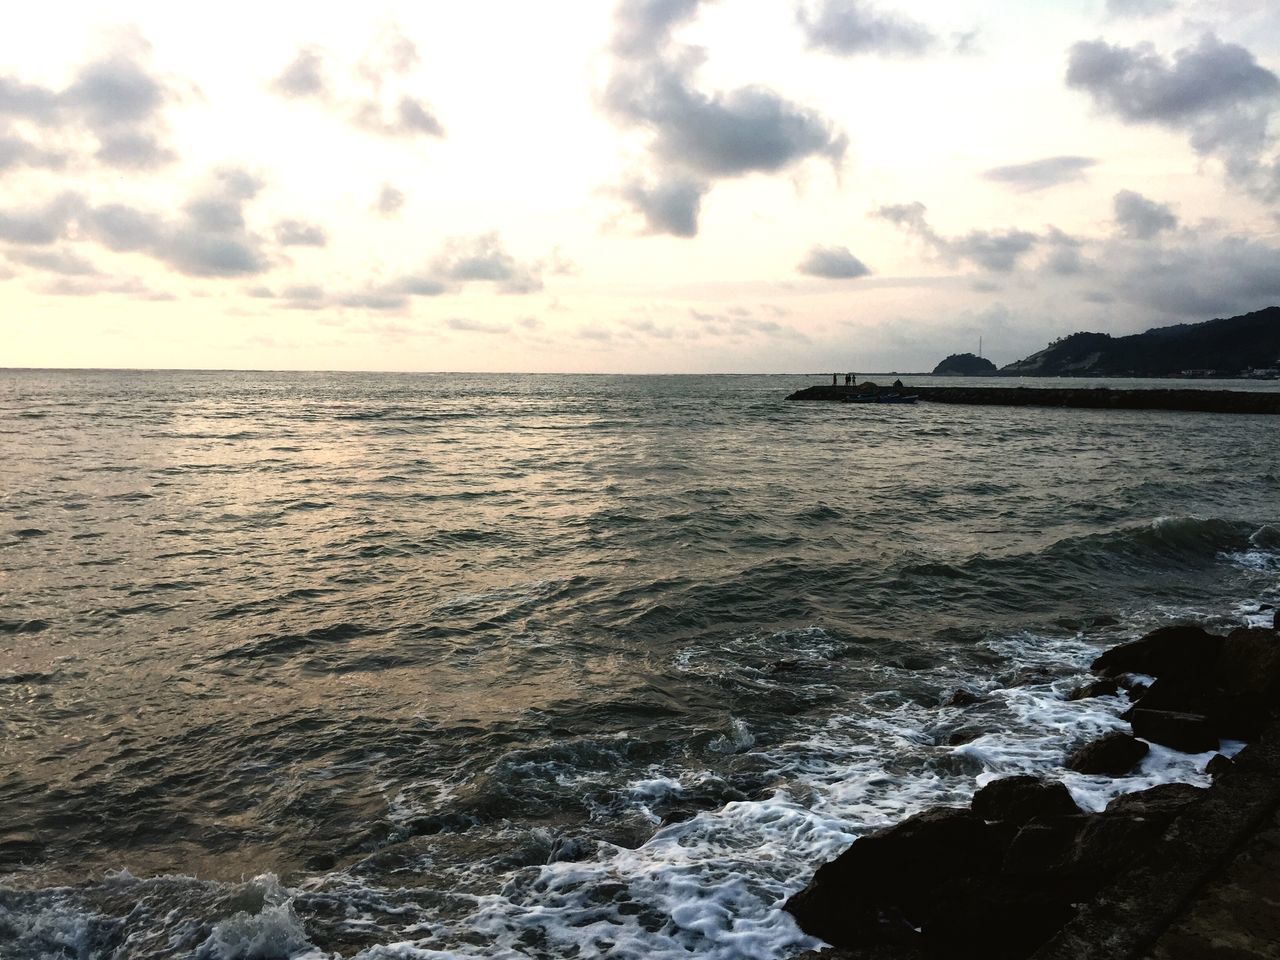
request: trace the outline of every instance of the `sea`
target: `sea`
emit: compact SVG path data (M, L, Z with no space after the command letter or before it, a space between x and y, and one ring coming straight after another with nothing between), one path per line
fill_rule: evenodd
M1263 416L982 406L786 403L786 395L830 376L632 376L0 370L0 955L8 960L591 958L787 958L818 946L782 910L783 901L856 837L935 804L963 804L985 781L1020 772L1063 780L1084 808L1100 810L1113 795L1172 780L1204 785L1207 759L1155 747L1133 775L1115 780L1067 772L1067 751L1122 724L1123 697L1068 700L1098 651L1166 623L1269 624L1280 597L1280 418ZM1279 390L1280 382L1107 381L1106 386Z

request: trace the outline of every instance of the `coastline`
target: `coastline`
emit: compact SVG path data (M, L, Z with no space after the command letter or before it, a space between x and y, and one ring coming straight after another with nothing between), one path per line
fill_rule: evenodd
M1105 652L1091 664L1099 679L1072 692L1070 700L1126 692L1133 706L1121 715L1150 743L1203 754L1235 737L1247 743L1231 760L1219 752L1209 762L1210 787L1165 784L1114 798L1102 812L1084 813L1060 782L1019 775L990 781L976 793L969 807L938 806L861 838L819 870L785 906L804 930L836 947L803 955L806 960L922 960L943 956L1009 960L1119 960L1205 955L1193 951L1230 940L1235 958L1270 957L1280 925L1271 909L1280 886L1269 866L1279 860L1273 837L1280 837L1280 618L1273 614L1273 627L1243 626L1219 636L1192 624L1165 627ZM1148 752L1148 742L1114 731L1072 753L1065 765L1079 771L1121 777ZM1240 919L1234 906L1242 901L1255 907Z

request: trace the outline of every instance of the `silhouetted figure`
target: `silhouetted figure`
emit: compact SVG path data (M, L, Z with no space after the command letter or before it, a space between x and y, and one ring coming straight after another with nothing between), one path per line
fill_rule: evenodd
M832 386L836 386L837 384L837 374L833 373L832 376Z

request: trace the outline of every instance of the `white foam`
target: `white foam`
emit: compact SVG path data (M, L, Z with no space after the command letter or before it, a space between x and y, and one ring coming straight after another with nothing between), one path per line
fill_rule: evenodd
M241 895L250 898L261 896L261 909L241 911L215 924L207 938L196 951L196 957L203 960L325 960L326 956L311 944L301 921L293 910L293 901L273 874L264 874L254 879Z

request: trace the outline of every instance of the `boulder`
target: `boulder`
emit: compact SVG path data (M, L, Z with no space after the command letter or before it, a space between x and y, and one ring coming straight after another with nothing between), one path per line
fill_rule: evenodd
M1212 723L1202 715L1181 712L1143 709L1133 709L1131 722L1135 735L1143 739L1189 753L1199 753L1218 749L1219 740Z
M1036 818L1066 816L1080 813L1069 791L1061 782L1047 781L1031 776L1019 775L993 781L976 791L970 809L985 821L1002 821L1022 825Z
M1207 763L1205 772L1215 781L1233 769L1235 765L1233 760L1222 754L1217 754Z
M1150 751L1148 745L1123 732L1114 731L1077 749L1067 758L1066 765L1069 769L1085 774L1096 775L1124 776Z
M1104 678L1078 686L1068 693L1066 700L1075 701L1104 696L1115 696L1118 692L1119 686L1116 680L1111 678Z
M1202 673L1213 670L1225 638L1206 631L1198 625L1182 624L1159 628L1137 641L1120 645L1105 652L1093 661L1090 669L1109 676L1125 673L1137 673L1158 676L1173 672L1184 673Z

